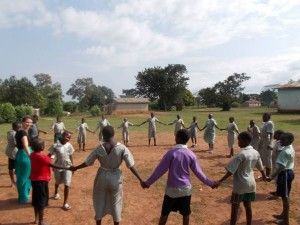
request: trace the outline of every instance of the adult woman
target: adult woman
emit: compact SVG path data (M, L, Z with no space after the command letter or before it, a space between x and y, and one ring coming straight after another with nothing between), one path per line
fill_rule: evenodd
M31 183L29 178L30 174L31 167L30 164L30 159L29 157L31 153L31 150L29 146L28 131L32 124L32 120L30 116L25 116L22 120L22 128L18 131L17 132L15 136L16 140L16 144L18 149L15 160L15 164L16 178L17 178L16 182L18 193L18 199L20 204L23 204L28 203L29 199L29 195L31 187Z

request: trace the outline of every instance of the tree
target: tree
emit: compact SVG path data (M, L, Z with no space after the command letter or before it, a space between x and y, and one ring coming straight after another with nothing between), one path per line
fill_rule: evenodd
M138 95L137 90L133 88L131 89L123 89L122 92L126 97L137 97Z
M217 97L215 88L213 88L207 87L209 88L204 88L199 91L198 93L199 99L201 104L206 105L208 107L212 107L216 106L217 102Z
M189 78L184 76L187 72L185 65L177 64L171 64L163 68L161 67L146 68L136 76L136 94L140 96L149 98L151 101L158 100L161 109L168 110L174 105L183 104L183 100L185 91L187 86L187 82Z
M244 89L244 87L242 87L242 83L250 79L251 78L244 73L238 74L239 73L234 73L234 74L228 77L227 78L227 79L222 82L218 82L214 87L216 91L217 99L217 105L221 107L223 111L229 111L231 107L231 104L235 101L237 101L239 96Z
M184 93L183 102L184 102L184 106L194 106L195 104L195 98L191 92L190 90L186 89Z
M20 79L17 79L14 75L3 81L1 87L1 99L2 97L1 102L10 102L13 106L25 104L30 105L34 107L39 107L39 106L42 101L42 100L37 88L33 85L31 81L24 77Z
M241 93L239 97L239 103L241 103L241 104L249 100L251 99L249 98L251 98L249 94Z
M47 96L48 97L47 102L48 102L47 106L45 110L45 113L48 115L55 116L62 115L63 113L63 104L61 98L61 93L57 91L52 93Z
M267 106L269 107L273 101L274 102L277 101L277 93L273 90L265 90L267 91L263 91L260 93L260 97L262 104L262 105Z
M79 108L82 110L86 110L91 108L92 106L96 105L103 106L103 105L111 103L113 101L114 95L113 91L105 86L101 86L95 85L92 78L80 78L82 79L77 79L71 86L71 88L67 91L67 95L71 95L73 99L77 99L79 102Z

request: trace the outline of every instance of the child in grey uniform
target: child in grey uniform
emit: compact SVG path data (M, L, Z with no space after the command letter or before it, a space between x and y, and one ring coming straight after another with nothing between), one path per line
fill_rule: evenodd
M121 124L118 128L122 128L122 135L123 141L125 146L128 146L129 138L129 126L134 126L134 124L130 123L127 118L124 118L122 123Z
M78 133L77 142L79 146L79 152L81 149L81 144L82 146L82 150L85 151L86 138L87 134L86 135L87 131L88 131L92 133L94 132L92 131L88 128L87 122L86 124L85 119L86 118L82 118L81 121L81 123L78 128L77 127Z
M197 128L200 132L200 129L198 125L197 119L194 115L193 120L191 124L187 129L189 129L190 133L191 140L192 142L192 146L190 147L195 147L197 144Z
M151 112L150 116L151 117L146 120L147 121L142 122L139 126L144 125L142 124L148 123L148 146L150 146L151 140L152 137L154 140L154 146L156 146L156 122L158 122L158 123L166 125L167 124L165 124L161 122L155 117L153 112Z
M12 130L8 131L7 134L7 138L6 155L8 158L8 166L9 174L11 182L11 186L15 185L16 183L14 177L15 161L15 157L18 150L16 146L16 142L15 137L17 131L21 128L21 124L17 122L13 122L15 123L12 123Z
M100 163L100 167L95 178L93 192L93 202L95 213L96 224L100 225L103 217L107 214L111 214L115 225L118 225L121 220L122 207L123 201L123 179L122 172L120 168L122 162L124 161L126 165L142 184L143 182L134 166L134 159L127 147L114 141L114 129L110 126L106 126L103 130L103 141L87 158L82 164L71 168L72 172L73 171L90 166L98 159Z
M234 145L237 135L239 132L237 125L236 125L234 117L230 117L229 119L229 123L226 129L220 129L223 130L227 130L228 134L227 136L228 148L230 149L230 153L227 157L229 158L233 156L234 154Z
M215 138L215 128L220 129L217 125L217 123L215 119L214 119L212 114L209 114L208 116L208 120L206 122L205 126L201 129L199 130L201 131L205 129L204 135L204 139L206 143L207 142L209 146L209 153L211 154L213 153Z
M178 131L184 128L184 122L180 115L177 115L177 119L167 125L171 125L175 124L174 136L176 136L177 131Z
M251 224L252 220L252 211L251 202L255 200L256 183L253 171L255 167L260 171L262 175L264 180L266 179L260 155L250 144L252 138L250 133L246 132L241 132L238 136L238 143L241 150L237 155L232 158L232 159L226 167L227 172L219 181L219 185L223 182L229 177L233 174L233 189L231 199L231 205L232 203L231 212L231 217L230 224L235 225L237 221L238 214L239 208L240 203L243 202L246 212L247 224Z
M101 119L98 123L96 128L94 132L96 132L99 128L99 140L101 143L102 139L102 132L104 128L105 127L110 125L109 121L108 121L104 115L103 116L102 114Z
M268 113L264 113L262 117L263 121L263 125L261 129L261 137L258 150L261 156L263 164L266 170L266 176L269 176L271 172L272 166L272 149L271 145L273 137L274 129L274 125L272 121L269 119L271 119L271 115Z
M51 130L55 131L54 132L54 143L58 142L61 138L63 133L66 132L70 133L71 134L73 133L69 131L67 131L65 126L63 122L62 123L62 118L59 116L57 116L56 120L57 120L52 126Z
M258 150L258 146L260 139L260 130L258 126L256 125L254 120L250 120L248 128L247 127L248 132L250 132L252 136L251 146L255 149Z
M64 132L61 137L60 141L52 145L49 150L49 155L54 156L55 156L55 165L66 168L67 167L69 167L73 165L73 158L72 156L74 152L74 149L70 142L71 134L67 132ZM63 209L66 210L72 209L68 203L69 190L71 183L72 176L72 172L70 170L54 169L55 185L55 190L54 197L52 197L56 200L60 199L60 194L59 196L58 189L60 184L64 184L65 185L64 194L64 198Z

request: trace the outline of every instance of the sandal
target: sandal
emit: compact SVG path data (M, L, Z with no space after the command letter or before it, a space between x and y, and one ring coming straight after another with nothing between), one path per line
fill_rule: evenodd
M64 204L62 208L65 210L70 210L71 208L71 206L67 203L65 204Z

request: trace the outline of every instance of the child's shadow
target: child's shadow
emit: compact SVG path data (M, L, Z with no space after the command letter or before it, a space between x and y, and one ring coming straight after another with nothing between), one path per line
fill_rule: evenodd
M33 224L33 222L17 223L11 222L13 223L1 223L1 225L26 225Z
M252 220L252 224L259 225L272 224L275 222L273 221L267 221L260 219L256 220ZM224 221L223 223L220 224L223 225L228 225L230 224L230 220L226 220L228 221ZM245 221L237 223L237 225L244 225L245 223ZM238 218L239 218L242 212L241 211L243 210L239 210L239 213Z
M20 205L17 200L18 199L12 198L11 199L1 200L0 201L0 211L7 211L17 209L26 208L31 207L31 204L24 204ZM2 223L1 225L3 225Z

